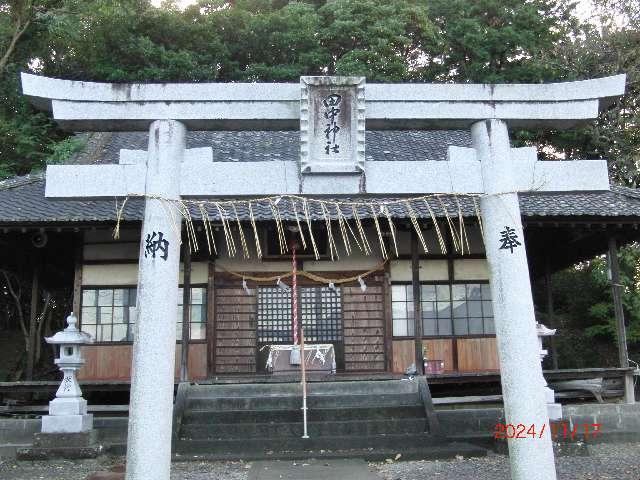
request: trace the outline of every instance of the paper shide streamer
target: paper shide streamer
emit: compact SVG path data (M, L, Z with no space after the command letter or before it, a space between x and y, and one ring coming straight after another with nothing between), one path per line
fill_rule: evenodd
M268 209L271 219L275 224L275 234L281 255L289 253L285 231L287 223L296 225L294 231L298 235L303 249L310 247L316 260L321 260L316 238L318 231L314 232L313 221L324 225L329 256L333 261L340 258L337 236L346 255L350 255L356 250L365 255L374 254L363 224L364 220L371 220L379 245L379 253L386 262L393 254L397 258L399 254L396 222L400 219L408 219L424 252L429 253L423 230L425 220L418 217L417 209L426 210L438 244L441 254L447 254L447 243L442 228L447 229L455 252L462 254L470 253L469 241L466 228L461 199L469 199L473 209L473 214L483 236L483 225L477 200L481 194L447 194L453 201L445 201L439 193L410 198L389 199L343 200L312 198L294 195L286 195L240 200L209 200L169 199L154 195L131 195L125 198L120 205L116 198L116 225L114 229L114 238L118 238L125 207L129 198L142 197L160 202L178 236L180 231L179 216L184 219L187 241L190 250L197 252L199 248L195 222L201 222L209 253L218 255L219 249L215 241L215 231L221 228L228 257L234 257L240 253L246 260L251 257L249 244L255 245L255 253L259 259L263 256L255 208ZM247 216L249 226L244 223Z

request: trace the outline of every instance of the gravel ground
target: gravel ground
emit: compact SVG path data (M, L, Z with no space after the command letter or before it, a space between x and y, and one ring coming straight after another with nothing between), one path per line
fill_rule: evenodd
M123 458L102 457L96 460L60 461L38 461L34 462L0 461L0 480L85 480L88 475L100 470L107 470L112 466L123 462ZM250 464L241 462L177 462L172 464L171 480L246 480Z
M556 456L556 466L559 480L640 480L640 443L629 443L625 444L603 444L587 446L589 456L569 455ZM379 475L386 480L460 480L464 479L483 480L510 480L508 456L492 454L484 458L460 459L449 461L420 461L398 462L376 465Z
M492 454L484 458L458 459L450 461L416 461L373 464L371 465L384 480L466 480L510 480L508 456ZM591 445L587 447L589 455L564 455L556 457L558 480L640 480L640 443L627 443L625 444L607 444ZM31 462L0 461L0 480L84 480L89 474L99 470L106 470L115 464L122 463L122 458L103 457L96 460L71 461ZM204 462L177 462L172 465L172 480L246 480L250 464L241 462Z

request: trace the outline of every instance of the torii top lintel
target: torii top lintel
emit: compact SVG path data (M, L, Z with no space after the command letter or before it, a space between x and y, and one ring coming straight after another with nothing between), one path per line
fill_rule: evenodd
M319 77L302 77L301 83L216 83L118 84L63 80L22 73L22 90L36 106L53 112L54 119L64 128L75 131L90 131L147 130L153 120L169 119L178 120L194 130L279 129L299 129L301 86L305 80ZM512 127L539 127L568 128L596 118L602 108L624 93L626 75L618 75L597 79L560 83L538 84L370 84L366 85L366 127L371 129L466 128L475 121L494 118L505 120Z

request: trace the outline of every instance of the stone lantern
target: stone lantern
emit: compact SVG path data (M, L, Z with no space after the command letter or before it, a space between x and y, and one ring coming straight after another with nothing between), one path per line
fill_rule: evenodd
M545 396L547 403L547 408L550 421L551 420L562 420L562 408L561 404L555 402L555 395L553 390L548 385L543 376ZM536 327L539 343L540 350L539 354L541 363L548 353L548 352L543 345L543 338L546 337L552 336L556 333L556 329L549 329L544 325L536 322Z
M61 384L56 393L56 398L49 403L49 415L42 416L42 433L75 433L91 431L93 425L93 416L87 413L87 401L83 399L81 390L76 377L76 373L85 363L81 350L82 345L93 343L94 339L91 335L81 331L77 327L77 319L73 313L67 317L67 328L50 337L45 338L45 342L59 346L59 356L55 361L64 375Z

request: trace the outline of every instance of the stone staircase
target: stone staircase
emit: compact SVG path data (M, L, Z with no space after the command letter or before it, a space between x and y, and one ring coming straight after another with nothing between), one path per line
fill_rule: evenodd
M486 450L466 444L448 442L428 420L423 393L417 380L386 380L382 381L342 381L310 383L308 391L308 439L303 439L302 391L299 383L235 384L215 385L184 385L178 395L176 406L174 449L177 456L219 459L299 458L318 457L336 458L357 456L372 460L381 460L401 454L403 458L445 458L457 455L471 456L484 455Z

